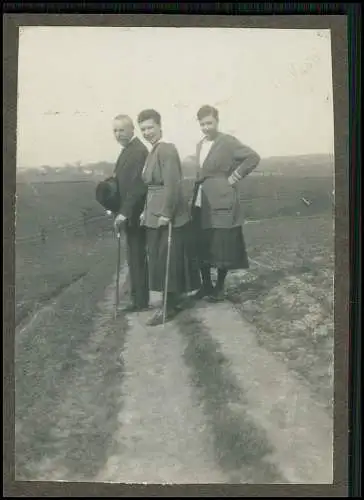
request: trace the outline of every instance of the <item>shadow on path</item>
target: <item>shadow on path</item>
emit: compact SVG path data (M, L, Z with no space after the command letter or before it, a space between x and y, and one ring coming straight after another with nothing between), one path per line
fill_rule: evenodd
M221 353L218 346L214 341L205 327L194 315L193 311L189 310L182 313L177 319L179 331L186 341L186 348L184 354L185 363L191 369L191 378L198 398L202 403L207 421L214 436L216 459L223 471L228 474L232 483L240 483L242 477L248 478L247 482L255 484L270 483L287 483L276 468L266 460L274 451L270 445L264 430L256 425L249 416L246 411L247 402L236 382L230 370L228 361Z

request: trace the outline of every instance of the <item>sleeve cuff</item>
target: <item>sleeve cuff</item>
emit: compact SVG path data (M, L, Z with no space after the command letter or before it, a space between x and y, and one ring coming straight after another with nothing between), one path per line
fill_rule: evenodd
M231 176L231 180L232 179L234 183L239 182L242 178L242 177L239 172L235 171Z

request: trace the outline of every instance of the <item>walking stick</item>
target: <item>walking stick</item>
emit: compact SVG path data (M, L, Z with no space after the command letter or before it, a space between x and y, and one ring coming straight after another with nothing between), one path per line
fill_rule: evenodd
M121 244L120 229L118 228L116 233L117 241L118 239L117 254L117 262L116 283L116 291L115 304L114 317L116 320L119 303L119 288L120 282L119 284L120 278L120 264Z
M164 294L163 315L163 326L165 323L167 311L167 304L168 286L169 278L170 256L171 249L172 235L172 224L173 223L169 222L168 227L168 231L167 252L166 270L165 281Z

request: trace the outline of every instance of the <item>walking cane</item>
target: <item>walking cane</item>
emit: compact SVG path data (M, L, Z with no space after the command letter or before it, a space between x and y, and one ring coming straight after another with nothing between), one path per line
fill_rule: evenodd
M120 271L120 263L121 245L121 241L120 228L118 228L116 233L117 241L118 239L117 254L117 262L116 283L116 291L115 304L114 317L116 320L119 303L119 291Z
M166 270L165 281L164 294L163 315L163 326L165 323L167 311L167 304L168 286L169 278L170 256L171 249L172 235L172 224L173 223L169 222L168 227L168 231L167 252Z

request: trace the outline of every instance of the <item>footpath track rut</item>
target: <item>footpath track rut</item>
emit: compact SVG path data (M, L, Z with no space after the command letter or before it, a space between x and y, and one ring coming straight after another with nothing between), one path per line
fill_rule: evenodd
M251 470L254 478L257 471L267 479L273 471L277 478L294 484L303 483L309 484L331 483L333 478L333 437L332 420L317 402L311 397L310 390L289 371L284 363L280 362L269 352L258 344L254 327L242 319L241 315L228 303L222 303L211 307L200 307L195 311L196 325L195 332L204 331L205 338L201 340L205 347L208 341L214 344L215 352L220 353L227 372L236 385L238 397L226 401L226 409L231 412L230 421L235 421L236 428L231 440L236 448L241 439L240 455L245 467L249 465L249 454L253 463L260 466ZM181 324L185 324L182 317Z
M104 468L98 475L97 480L127 483L202 483L227 482L227 478L214 461L213 444L200 405L194 401L187 368L181 355L184 349L180 338L173 323L155 328L145 327L143 323L148 313L129 317L129 328L124 350L122 354L124 370L124 382L120 390L120 395L123 405L118 417L119 427L114 436L115 447Z
M74 347L74 363L66 381L61 384L62 370L58 371L59 385L54 379L43 410L36 410L37 424L28 409L37 407L37 401L31 401L25 392L30 386L20 382L17 397L20 409L17 415L17 478L34 480L87 481L133 483L253 483L332 483L332 423L313 403L308 389L304 387L266 350L256 344L252 327L244 322L230 303L208 306L202 304L189 308L164 327L147 328L144 323L149 313L113 317L114 279L110 280L94 307L92 325L87 336ZM48 364L65 362L55 344L55 350L33 352L28 364L28 372L41 365L39 357L46 355ZM68 311L54 304L55 314L65 329L62 334L72 335L72 330L78 328L76 315L73 324ZM32 335L33 323L19 341L20 352L25 337ZM33 394L43 401L39 387ZM87 275L82 286L87 291ZM126 267L120 275L126 280ZM24 351L18 362L26 360ZM159 300L153 295L153 304Z

